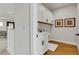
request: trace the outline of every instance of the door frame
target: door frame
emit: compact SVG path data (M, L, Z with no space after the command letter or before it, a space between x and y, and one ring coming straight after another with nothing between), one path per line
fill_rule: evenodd
M31 3L30 6L30 29L31 33L30 31L31 38L30 36L31 42L30 46L31 52L30 51L31 55L37 55L38 53L38 40L37 36L38 32L37 33L38 26L37 22L38 18L38 4L36 3Z

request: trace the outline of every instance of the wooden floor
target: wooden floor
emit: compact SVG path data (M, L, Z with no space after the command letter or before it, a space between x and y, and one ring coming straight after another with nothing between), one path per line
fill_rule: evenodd
M56 50L54 52L49 50L47 51L46 55L78 55L78 53L77 46L68 44L63 43L59 42L53 41L50 40L49 43L57 44L58 46Z

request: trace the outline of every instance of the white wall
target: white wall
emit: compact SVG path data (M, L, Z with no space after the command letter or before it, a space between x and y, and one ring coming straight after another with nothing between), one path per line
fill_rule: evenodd
M30 14L29 13L30 9L29 11L29 4L28 4L22 3L24 4L15 4L15 34L14 47L15 54L18 55L19 54L20 55L24 55L29 54L30 49L29 44L30 43L29 40L30 42L29 35L30 35L29 32L30 31L29 26L30 28L29 24L30 20L29 19L30 15L29 17Z
M13 19L14 17L14 13L15 9L14 8L14 4L10 3L1 3L0 6L0 17L3 17Z
M69 6L57 9L53 11L54 16L53 23L54 21L54 25L52 27L51 32L52 30L51 38L52 38L59 41L70 43L75 44L76 42L76 27L71 27L67 28L65 27L59 28L55 28L55 19L61 19L70 18L74 17L77 18L77 6L75 5L71 5L73 6ZM76 20L77 20L77 19L76 18Z

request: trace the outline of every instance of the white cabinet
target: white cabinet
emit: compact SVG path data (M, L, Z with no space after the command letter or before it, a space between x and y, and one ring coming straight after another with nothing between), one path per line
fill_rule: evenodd
M45 9L42 4L38 4L38 21L40 21L44 22L45 20L45 14L43 13L45 13L44 9Z
M40 21L50 23L52 24L52 20L53 16L52 12L43 5L41 4L39 4L38 7L38 21Z
M48 33L46 32L40 32L42 33L38 33L38 53L39 55L43 55L47 50L48 42Z

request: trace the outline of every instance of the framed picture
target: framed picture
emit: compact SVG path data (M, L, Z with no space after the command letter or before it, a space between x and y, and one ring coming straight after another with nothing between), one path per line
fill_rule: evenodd
M68 18L64 19L64 26L67 27L75 27L75 18Z
M57 19L59 20L55 20L55 27L63 27L63 19Z

